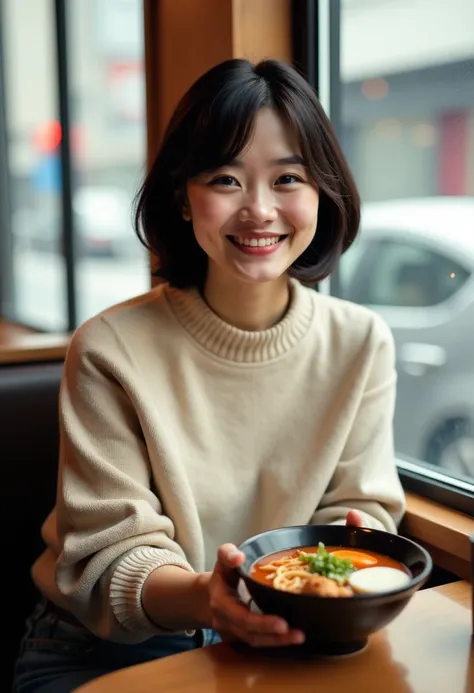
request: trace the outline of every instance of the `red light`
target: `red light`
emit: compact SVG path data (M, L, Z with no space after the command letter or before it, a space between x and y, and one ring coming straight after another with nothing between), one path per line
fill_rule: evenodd
M41 124L37 129L34 135L34 146L40 151L44 153L51 153L59 147L62 137L62 131L61 124L57 121L48 121Z

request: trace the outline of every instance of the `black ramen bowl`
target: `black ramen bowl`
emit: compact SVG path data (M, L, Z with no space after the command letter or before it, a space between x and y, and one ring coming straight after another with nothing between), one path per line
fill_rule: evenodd
M288 648L294 656L299 649L302 655L340 655L352 653L362 649L367 645L369 636L384 627L399 615L416 591L420 589L429 577L433 566L431 557L425 549L407 538L372 529L332 525L315 526L294 526L267 531L244 541L239 548L246 556L245 564L237 571L245 583L254 603L263 613L277 615L285 619L291 627L302 630L306 637L305 645ZM302 547L317 546L320 541L327 546L347 547L376 552L392 558L406 566L411 574L411 581L402 588L377 594L359 594L349 597L323 597L285 592L263 584L250 577L253 565L276 552ZM277 648L274 655L279 656L284 648Z

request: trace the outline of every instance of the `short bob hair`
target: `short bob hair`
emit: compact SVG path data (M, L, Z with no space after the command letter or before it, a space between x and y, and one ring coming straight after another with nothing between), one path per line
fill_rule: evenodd
M250 140L258 111L266 106L273 109L296 138L311 179L317 187L320 196L317 231L311 244L289 268L289 275L310 286L329 276L340 256L353 242L358 232L360 217L360 201L356 186L331 124L312 88L298 72L285 63L274 60L265 60L256 64L244 59L231 59L212 68L197 80L180 101L170 121L158 154L137 195L135 211L135 229L141 241L159 260L155 274L176 288L203 287L207 272L207 256L196 241L191 223L182 218L187 181L201 173L215 170L228 164L240 154Z

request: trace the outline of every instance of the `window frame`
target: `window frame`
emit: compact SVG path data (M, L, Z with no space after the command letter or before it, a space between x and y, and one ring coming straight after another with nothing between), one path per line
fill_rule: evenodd
M332 122L337 135L341 134L340 63L340 40L341 0L293 0L292 6L294 57L294 65L301 71L316 90L325 110ZM406 459L396 452L396 459L399 475L404 489L474 518L474 483L462 482L439 471L430 469L415 461ZM341 292L338 267L334 274L317 289L338 296Z
M56 34L57 91L59 118L62 133L60 147L61 173L61 209L62 215L61 236L66 274L67 310L67 319L68 331L73 331L77 326L76 253L76 238L73 209L73 191L71 141L70 134L70 99L68 53L69 42L68 21L66 0L54 0L54 19Z
M0 235L0 315L8 318L12 317L10 309L13 302L11 294L13 290L12 263L11 205L9 171L9 162L6 120L5 77L3 43L3 35L0 31L0 227L3 231ZM0 28L3 24L3 6L0 0Z
M51 5L51 21L55 24L56 72L55 78L59 120L62 133L60 148L61 174L61 239L65 269L65 287L67 299L66 331L71 332L78 326L77 317L76 265L74 221L72 198L72 162L71 158L68 53L68 29L66 0L55 0ZM13 240L11 212L10 173L8 151L8 131L5 104L6 100L5 91L4 58L3 36L0 31L0 223L2 231L0 235L0 316L14 322L19 322L14 312L13 249ZM37 326L28 325L23 319L20 324L33 328L36 332L50 332ZM3 0L0 0L0 27L4 11Z
M397 456L397 467L404 489L474 518L474 487L467 483L459 481L440 472L429 469L413 461Z

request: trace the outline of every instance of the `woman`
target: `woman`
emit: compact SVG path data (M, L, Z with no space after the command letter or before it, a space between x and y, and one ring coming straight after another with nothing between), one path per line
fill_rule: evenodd
M380 318L365 308L317 293L309 287L330 274L340 256L353 242L359 226L359 196L330 124L310 86L292 68L275 61L230 60L212 69L197 81L178 105L138 199L137 226L143 242L160 258L159 276L164 280L157 288L92 318L76 331L68 352L61 391L61 447L57 505L42 529L47 549L33 567L33 578L44 598L29 622L16 670L16 693L64 693L106 671L216 641L216 633L260 647L301 643L305 637L278 618L254 613L238 600L232 569L243 562L235 546L246 537L275 526L309 523L349 523L395 531L405 506L393 454L392 421L395 392L394 347L390 332Z

